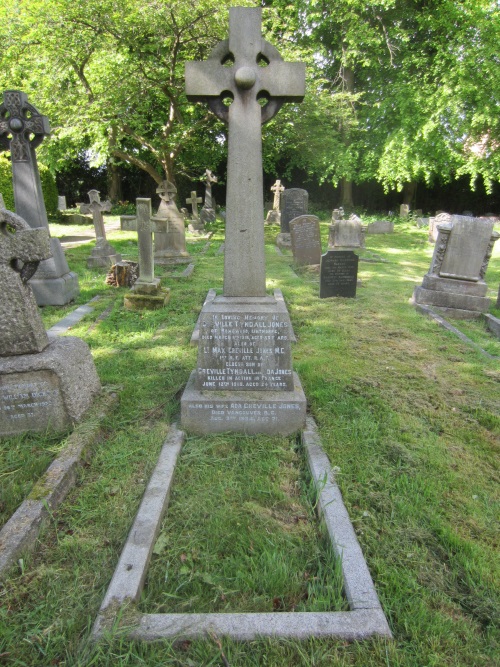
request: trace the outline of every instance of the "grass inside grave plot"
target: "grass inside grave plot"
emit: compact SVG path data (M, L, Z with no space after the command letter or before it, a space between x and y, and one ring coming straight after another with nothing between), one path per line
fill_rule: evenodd
M101 442L79 473L77 484L39 537L37 551L13 568L0 587L0 662L18 667L60 665L65 667L146 666L317 667L460 667L497 665L499 652L500 569L498 555L500 366L409 306L407 301L429 267L432 251L425 231L398 220L394 235L367 236L367 250L385 261L359 263L362 284L355 299L318 299L318 276L292 272L291 256L277 255L273 243L279 227L266 227L267 289L282 289L299 342L293 346L294 361L342 493L394 637L394 642L376 641L349 644L328 639L233 642L213 635L199 641L142 645L116 636L95 647L89 634L170 424L177 416L181 391L196 363L196 351L188 341L209 288L222 289L223 255L217 253L223 239L220 226L205 254L187 241L196 269L190 278L165 283L173 292L164 311L137 313L123 310L123 289L105 287L103 272L85 269L90 244L68 250L69 266L79 274L82 293L77 305L99 294L94 311L69 332L89 342L102 383L121 387L119 404L106 420ZM275 609L330 604L333 563L318 526L312 520L302 459L290 440L227 435L210 438L187 438L172 489L172 503L156 548L142 605L149 611L271 607ZM1 478L29 484L32 471L25 467L45 451L51 459L57 440L33 434L8 440L10 449L25 447L26 455ZM134 234L116 231L108 235L118 252L135 257ZM500 247L497 243L486 277L493 297L500 281ZM71 308L43 308L43 320L51 326ZM329 225L322 222L324 249Z
M188 438L181 454L168 513L157 541L141 607L147 613L206 612L336 611L348 608L342 596L342 579L340 569L325 535L315 519L310 482L294 438L263 437L255 438L231 436Z

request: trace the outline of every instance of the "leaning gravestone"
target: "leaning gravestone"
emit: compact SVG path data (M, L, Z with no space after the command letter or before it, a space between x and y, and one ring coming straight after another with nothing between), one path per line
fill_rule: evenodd
M310 215L305 215L294 218L290 223L290 230L292 250L295 263L299 265L319 265L321 260L321 241L319 220L316 216Z
M90 204L80 204L80 213L84 214L91 213L93 217L93 221L96 237L96 243L90 255L87 260L87 267L90 268L102 267L107 268L121 261L121 255L117 253L111 244L107 241L103 217L103 211L111 211L112 205L110 201L101 202L99 192L94 189L88 192Z
M139 261L139 276L131 290L124 298L124 304L127 309L134 310L156 310L164 307L170 298L170 289L162 289L159 278L154 277L153 234L156 228L151 212L151 199L138 198L136 202Z
M4 100L0 107L0 147L6 150L10 150L11 156L13 187L16 213L20 216L33 228L44 228L50 234L37 163L35 149L50 132L49 119L39 113L37 109L27 101L27 96L22 92L14 90L4 91ZM38 305L65 305L75 298L79 292L78 278L76 273L70 271L59 240L50 237L51 257L41 262L36 274L30 281Z
M181 422L188 431L199 433L234 431L253 433L288 434L301 429L305 419L306 400L297 375L293 373L291 358L291 326L284 302L266 294L264 227L262 223L263 195L261 124L271 119L284 102L303 100L305 90L305 68L303 64L284 62L276 49L261 37L261 8L230 7L229 39L219 43L206 61L186 63L186 94L190 101L208 101L211 110L228 125L227 207L224 274L224 294L206 302L201 313L197 370L192 373L181 400ZM264 90L269 100L263 107L258 102ZM223 102L229 93L234 100L228 108ZM234 64L225 67L229 57L234 58Z
M321 257L320 278L320 298L341 297L354 298L356 294L358 267L358 256L352 251L340 251L330 250Z
M493 222L464 216L452 215L449 223L437 225L438 236L429 272L425 275L421 286L414 288L413 303L428 306L452 318L470 319L479 317L490 308L490 299L486 297L487 287L484 278L494 244L500 235L493 230Z
M88 346L82 340L72 337L48 337L42 323L29 281L37 270L39 263L50 256L50 241L47 230L43 228L33 229L18 215L3 209L0 213L0 437L30 431L61 430L78 420L90 406L94 397L100 390L100 384Z

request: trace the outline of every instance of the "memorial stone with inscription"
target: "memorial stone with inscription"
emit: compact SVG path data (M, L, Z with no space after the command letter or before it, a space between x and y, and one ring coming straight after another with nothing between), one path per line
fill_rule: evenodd
M295 263L299 265L319 265L321 260L321 242L319 218L312 215L304 215L294 218L290 223L290 229L292 250Z
M43 197L35 150L50 132L50 126L47 117L41 115L35 107L28 103L26 94L16 90L6 90L4 94L4 100L0 107L0 149L10 150L11 158L13 187L16 213L20 216L33 228L44 228L49 235L51 250L51 256L41 262L35 276L31 277L31 285L38 305L65 305L74 299L79 293L78 277L76 273L70 271L59 239L50 238L47 215Z
M356 294L358 267L358 256L352 251L330 250L322 256L320 272L320 298L341 297L354 298Z
M453 215L448 223L437 225L438 235L429 272L425 275L421 286L414 288L413 303L428 306L452 318L471 319L479 317L490 308L490 299L486 297L487 287L484 278L493 249L494 244L500 235L493 228L493 221L465 216Z
M281 233L290 233L290 221L299 216L306 215L308 211L308 194L306 190L298 188L290 188L283 191L281 195Z
M305 419L306 400L297 375L293 372L291 357L291 325L284 301L266 294L265 275L264 229L262 223L263 197L261 124L269 120L277 113L283 102L302 100L305 92L305 69L303 64L284 62L276 49L261 37L261 8L231 7L229 13L229 38L215 46L207 62L186 63L186 95L192 101L208 101L211 110L228 125L228 168L224 279L224 294L206 301L199 319L200 327L197 369L192 373L181 400L181 422L188 431L199 433L234 431L250 433L288 434L301 429ZM269 99L263 107L258 103L264 90ZM223 103L229 92L234 99L229 108Z
M328 247L334 250L349 250L365 247L365 236L366 228L358 217L353 216L347 220L337 220L329 226L329 240Z
M100 384L88 346L78 338L68 337L49 337L45 330L28 280L36 273L39 263L50 256L50 241L47 230L42 228L33 229L19 216L3 208L0 212L0 437L30 431L61 430L79 420L90 405L94 397L100 390Z

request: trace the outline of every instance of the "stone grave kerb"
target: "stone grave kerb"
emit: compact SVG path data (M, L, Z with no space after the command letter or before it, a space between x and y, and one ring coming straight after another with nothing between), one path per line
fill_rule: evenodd
M228 165L224 278L224 296L238 296L261 297L266 295L265 276L264 231L262 224L263 198L262 153L261 125L274 117L284 102L301 102L305 94L305 64L285 62L275 47L261 37L261 8L231 7L229 11L229 39L218 43L205 62L188 62L185 66L186 95L190 101L206 101L213 112L228 125ZM232 98L231 104L226 107L225 100ZM263 107L260 100L268 100Z

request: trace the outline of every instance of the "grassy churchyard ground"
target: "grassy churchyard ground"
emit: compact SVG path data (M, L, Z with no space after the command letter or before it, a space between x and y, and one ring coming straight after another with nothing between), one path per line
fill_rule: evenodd
M103 271L86 269L89 243L67 250L68 265L79 274L81 291L76 306L98 295L93 311L69 331L89 343L102 384L119 390L119 404L107 416L98 442L78 474L77 484L40 534L34 554L24 554L0 587L0 664L23 666L264 666L484 666L497 664L500 653L498 629L499 612L498 509L499 364L414 310L407 301L429 267L432 250L425 231L399 219L393 235L369 236L358 270L362 283L355 299L319 299L319 276L311 270L292 270L291 254L278 255L273 243L279 228L266 228L267 286L282 289L298 339L292 354L318 428L395 639L348 643L332 640L267 640L238 643L214 635L204 640L144 645L116 636L94 646L90 639L91 628L170 424L177 417L181 392L196 362L196 349L188 343L208 288L222 289L223 255L218 253L224 234L217 226L208 251L205 240L188 238L188 249L197 267L190 278L174 280L164 271L164 284L172 289L170 304L162 311L137 313L123 310L123 290L105 286ZM345 609L339 569L315 517L315 498L297 439L228 435L186 438L177 467L169 510L157 541L140 609L147 612L318 611ZM64 446L65 434L31 434L1 440L0 468L2 526ZM478 322L457 324L463 332L491 354L500 357L500 343ZM109 232L108 239L126 260L138 257L135 233ZM500 282L500 241L485 276L494 298ZM41 312L47 329L76 307L47 307ZM51 223L54 236L71 235L75 229ZM322 222L323 248L327 246L328 222Z

